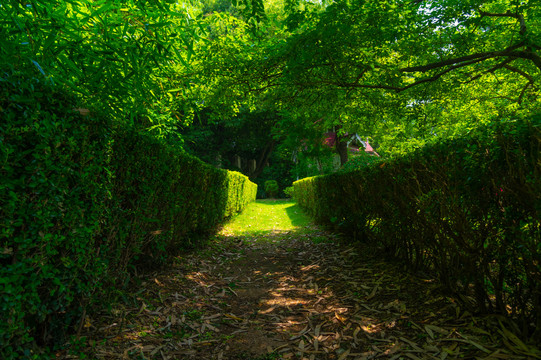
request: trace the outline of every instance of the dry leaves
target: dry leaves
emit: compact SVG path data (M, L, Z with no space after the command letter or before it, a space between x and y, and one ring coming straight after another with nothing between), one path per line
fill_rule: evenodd
M180 256L172 267L160 273L149 274L140 287L133 289L134 301L119 306L111 313L84 319L81 336L87 345L83 352L87 357L101 359L330 359L338 360L359 359L443 359L461 358L484 359L516 359L541 358L539 350L514 335L511 325L493 317L477 318L464 311L452 299L440 294L435 282L419 279L372 255L364 248L345 247L329 242L314 243L311 239L332 236L315 229L305 233L276 233L258 239L221 237L205 252ZM59 357L70 358L83 358L83 354L63 352Z

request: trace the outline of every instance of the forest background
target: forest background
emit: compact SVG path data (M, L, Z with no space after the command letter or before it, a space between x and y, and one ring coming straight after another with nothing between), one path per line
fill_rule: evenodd
M248 0L236 2L221 0L185 2L163 1L77 1L10 3L3 6L3 69L27 71L71 92L79 98L81 111L102 114L180 147L213 165L242 171L261 185L268 179L279 181L282 190L296 179L334 170L329 164L329 153L339 154L342 166L347 160L347 143L355 133L370 141L381 156L393 156L442 138L463 136L482 124L513 120L539 111L538 86L541 61L539 54L540 5L530 1L390 1L374 4L362 1L274 1ZM324 137L331 131L337 135L332 147L324 146Z

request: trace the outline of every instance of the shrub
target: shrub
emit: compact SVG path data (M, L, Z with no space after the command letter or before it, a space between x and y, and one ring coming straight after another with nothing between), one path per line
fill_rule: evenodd
M378 156L366 154L363 150L355 156L351 156L349 160L341 167L339 171L344 172L356 170L364 167L369 166L374 163L380 161L380 159Z
M232 216L240 212L251 202L255 201L257 190L257 185L253 183L244 175L238 172L228 171L228 179L227 194L228 198L227 203L228 205L225 212L225 216L228 217Z
M268 166L265 166L260 175L256 179L252 180L257 183L260 189L258 195L257 193L258 198L265 198L266 194L264 185L267 180L276 180L278 187L278 191L275 196L279 198L281 197L285 197L285 194L280 190L290 186L293 181L293 177L291 175L291 170L294 165L291 160L284 152L276 151L270 155Z
M354 171L303 179L294 183L296 200L320 222L331 225L358 238L373 242L394 256L405 261L415 268L429 268L436 272L444 285L480 311L503 313L521 320L523 329L541 329L541 306L539 302L541 278L541 160L541 119L537 117L529 120L498 124L479 129L475 134L459 139L442 141L396 159L376 163Z
M265 192L268 198L275 198L278 193L279 187L278 189L278 184L276 180L269 180L265 181Z
M95 235L101 231L105 210L102 204L110 198L111 178L108 171L112 147L111 126L107 121L82 116L73 110L76 106L75 102L45 81L4 73L0 81L0 108L2 120L0 124L0 281L0 310L2 321L0 325L0 357L4 359L15 358L19 356L32 357L31 349L34 343L41 345L55 341L62 342L65 330L77 322L87 299L100 289L99 283L105 272L104 260L98 256L99 248Z
M130 262L136 260L140 264L149 264L164 263L167 259L167 255L179 249L195 246L219 225L224 219L241 211L247 204L255 199L256 185L250 182L247 177L239 173L216 169L185 153L180 149L167 145L147 134L142 134L134 130L125 130L116 134L110 169L114 175L113 182L113 196L107 207L107 243L117 250L112 259L112 264L126 270Z
M79 104L46 79L29 78L15 72L3 72L0 81L0 283L0 359L35 358L47 355L46 345L62 345L67 334L78 326L84 310L94 303L103 306L108 290L124 283L127 273L142 266L153 267L164 263L180 248L194 246L226 218L242 210L248 202L255 200L256 186L241 174L213 168L186 154L181 150L133 129L120 127L105 119L82 115L75 110Z
M284 191L285 195L290 198L293 198L294 196L294 187L292 186L290 186L284 189Z

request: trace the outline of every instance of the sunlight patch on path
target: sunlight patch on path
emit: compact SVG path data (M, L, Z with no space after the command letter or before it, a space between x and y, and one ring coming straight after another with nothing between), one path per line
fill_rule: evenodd
M294 201L281 199L269 199L267 200L259 200L248 205L244 212L229 221L221 230L220 235L229 236L252 235L261 235L274 233L277 234L290 231L302 231L308 227L312 227L310 218L302 212L300 208Z

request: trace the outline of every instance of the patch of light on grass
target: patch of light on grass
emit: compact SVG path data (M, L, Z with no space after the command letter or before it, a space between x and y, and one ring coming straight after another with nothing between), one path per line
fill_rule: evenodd
M248 205L244 212L229 221L222 229L221 234L227 236L250 235L260 235L274 233L286 233L289 231L296 231L310 225L310 220L298 207L294 202L287 200L260 200Z

